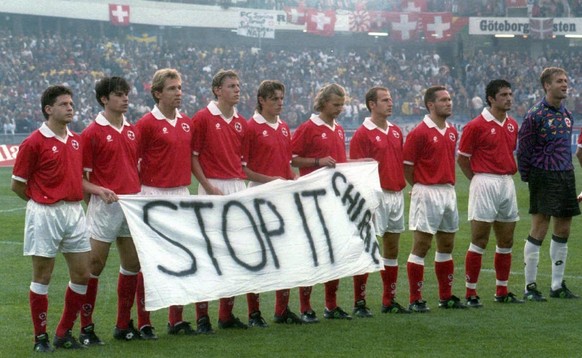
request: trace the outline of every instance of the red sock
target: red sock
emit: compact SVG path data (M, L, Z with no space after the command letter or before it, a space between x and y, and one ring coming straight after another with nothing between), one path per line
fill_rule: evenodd
M173 326L183 321L183 310L184 306L178 305L173 305L169 307L168 312L168 320L170 325Z
M339 285L339 278L338 280L334 280L324 283L325 293L325 307L329 310L334 310L337 306L337 292Z
M475 252L471 251L467 251L466 255L465 262L466 284L474 287L466 287L466 297L477 296L476 287L482 265L482 254Z
M435 261L435 271L437 278L438 284L439 296L440 300L445 300L449 299L452 295L452 289L454 270L454 263L452 259L445 261L439 262Z
M391 305L396 293L397 280L398 272L398 266L388 266L384 265L384 271L380 271L381 276L383 285L383 290L382 303L385 307Z
M29 291L29 302L34 330L35 336L42 335L40 334L46 333L47 327L48 296L39 294Z
M259 294L251 293L247 293L246 296L247 300L248 312L249 317L252 313L259 311L260 309Z
M151 326L150 312L146 311L145 306L145 294L144 281L142 272L139 272L137 281L136 290L137 315L138 317L138 328L146 326ZM126 329L129 327L117 327L120 329Z
M208 316L208 302L198 302L194 305L196 306L196 319L198 320L203 317Z
M275 311L275 315L280 316L284 313L288 306L289 300L290 290L288 289L284 289L282 290L277 290L276 292Z
M424 265L420 265L412 262L407 262L407 271L409 283L410 297L410 304L418 300L422 300L422 291L424 280L423 282L424 270Z
M129 325L131 317L131 312L135 299L138 279L138 275L126 275L119 273L118 277L117 296L118 294L117 317L117 321L116 326L119 328L126 329Z
M87 287L87 292L85 296L85 301L81 308L81 318L80 316L81 327L85 327L93 323L92 319L92 315L95 306L98 289L98 285L99 281L97 277L91 277L88 282Z
M300 309L301 313L303 313L312 309L310 302L311 293L312 291L312 287L300 287L299 290Z
M219 320L225 322L230 320L232 316L232 312L234 307L234 297L231 297L227 298L221 298L219 301Z
M76 319L82 305L85 300L85 295L74 292L69 286L67 289L65 295L65 300L63 312L59 323L56 332L56 336L63 337L67 331L73 328Z
M359 275L353 276L354 294L354 303L355 303L360 300L365 300L366 298L366 287L368 276L367 272L366 274Z
M510 253L498 253L496 252L494 256L494 265L496 273L496 279L499 281L507 282L509 278L511 266L512 254ZM504 296L508 294L508 290L507 285L499 285L499 283L496 287L496 296Z

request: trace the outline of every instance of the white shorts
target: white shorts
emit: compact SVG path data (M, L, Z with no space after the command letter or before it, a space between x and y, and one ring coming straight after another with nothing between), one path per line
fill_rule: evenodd
M91 250L84 211L80 202L67 202L61 201L57 203L49 205L39 204L32 200L28 200L26 208L23 252L25 256L39 256L52 258L56 256L58 252L67 253L74 253L87 252Z
M374 225L377 235L382 236L386 233L401 233L405 230L404 221L404 200L402 191L396 192L383 190L382 201L381 205L378 208L375 213L374 220Z
M452 233L458 231L458 214L455 187L449 184L439 185L429 185L415 184L412 188L412 193L409 214L409 229L413 231L418 231L431 234L435 234L438 231Z
M222 191L224 195L235 193L240 191L246 189L245 182L241 179L213 179L209 178L208 180L210 184L211 184ZM198 188L198 195L207 195L207 193L201 184Z
M87 228L91 238L95 240L110 243L114 242L119 237L127 238L131 237L128 225L120 205L117 201L110 204L105 203L98 195L92 195L87 210Z
M188 196L190 195L188 187L184 186L168 188L161 188L142 185L139 195L152 196L179 196L184 195Z
M470 183L468 211L468 221L474 220L492 223L493 221L506 222L515 222L519 220L515 186L512 176L506 175L482 174L475 174Z

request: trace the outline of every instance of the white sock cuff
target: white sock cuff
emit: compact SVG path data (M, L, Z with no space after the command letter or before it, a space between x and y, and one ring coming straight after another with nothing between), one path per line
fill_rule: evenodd
M419 265L424 266L425 262L424 258L418 256L411 253L410 255L409 253L408 262L410 262Z
M451 253L445 253L435 252L435 262L444 262L449 261L453 259Z
M393 259L383 258L383 265L386 266L392 266L390 267L398 266L398 261L397 259Z
M501 248L497 246L496 245L496 250L495 252L499 254L511 254L512 252L512 248Z
M31 282L30 287L30 291L31 291L36 294L41 295L47 295L48 293L49 285L45 285L40 283L35 282Z
M87 291L87 285L76 284L69 281L69 285L68 283L69 289L70 287L72 291L78 294L85 295Z
M119 273L126 276L134 276L138 275L139 272L134 272L127 270L120 266Z
M483 255L483 254L485 251L486 250L482 248L472 243L471 243L469 247L468 251Z

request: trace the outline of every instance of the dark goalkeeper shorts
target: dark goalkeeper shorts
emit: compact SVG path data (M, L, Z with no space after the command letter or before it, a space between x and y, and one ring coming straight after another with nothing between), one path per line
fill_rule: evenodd
M530 194L530 205L529 214L542 214L557 217L571 217L581 214L577 198L577 194L575 184L575 176L574 171L550 171L534 168L532 168L529 177L528 183Z

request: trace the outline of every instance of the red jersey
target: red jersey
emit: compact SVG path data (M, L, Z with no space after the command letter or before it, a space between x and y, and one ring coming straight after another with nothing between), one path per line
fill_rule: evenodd
M485 173L501 175L512 175L517 172L517 168L515 158L513 154L516 148L518 129L517 121L507 115L503 123L499 123L491 113L487 109L483 109L482 114L467 123L463 130L460 141L458 153L463 156L470 157L471 168L474 173Z
M14 165L12 179L26 183L26 195L32 200L40 204L53 204L60 201L76 202L83 199L82 176L82 158L81 137L67 129L67 138L63 140L56 136L45 123L23 141L19 148L19 152Z
M345 147L345 133L342 127L334 120L333 126L328 125L317 115L313 114L310 118L299 126L294 133L292 139L292 150L293 156L308 158L321 158L329 156L335 159L337 163L343 163L347 161ZM320 168L319 167L305 167L299 169L301 177L310 173Z
M145 115L135 125L139 136L139 153L141 157L140 168L140 174L141 184L152 187L169 188L187 186L191 184L191 151L190 146L192 134L191 121L185 114L180 113L176 109L176 119L172 121L167 120L156 105L151 112Z
M191 148L193 154L199 156L199 161L205 176L214 179L245 179L246 177L242 168L242 148L243 140L247 127L247 121L235 109L233 118L227 121L222 114L215 102L211 102L207 107L197 112L193 118L193 134Z
M116 128L100 113L94 121L81 134L83 146L83 170L90 173L89 178L91 183L113 190L117 194L133 194L141 192L138 170L138 138L135 128L124 119L121 129Z
M278 176L287 179L293 179L293 174L290 168L290 162L292 158L291 145L291 133L287 124L280 119L274 124L268 123L261 114L255 113L248 123L247 131L244 138L243 147L243 161L248 168L258 173L270 176Z
M378 165L381 187L386 190L393 191L401 191L406 185L403 168L403 138L402 133L399 127L389 122L386 130L378 128L369 117L364 120L363 125L358 128L355 133L350 142L350 159L372 158L380 164Z
M426 185L445 184L455 185L455 149L458 136L457 130L446 122L446 129L439 129L427 114L421 123L414 128L408 135L404 144L403 151L404 163L410 165L414 165L414 183L418 183Z

